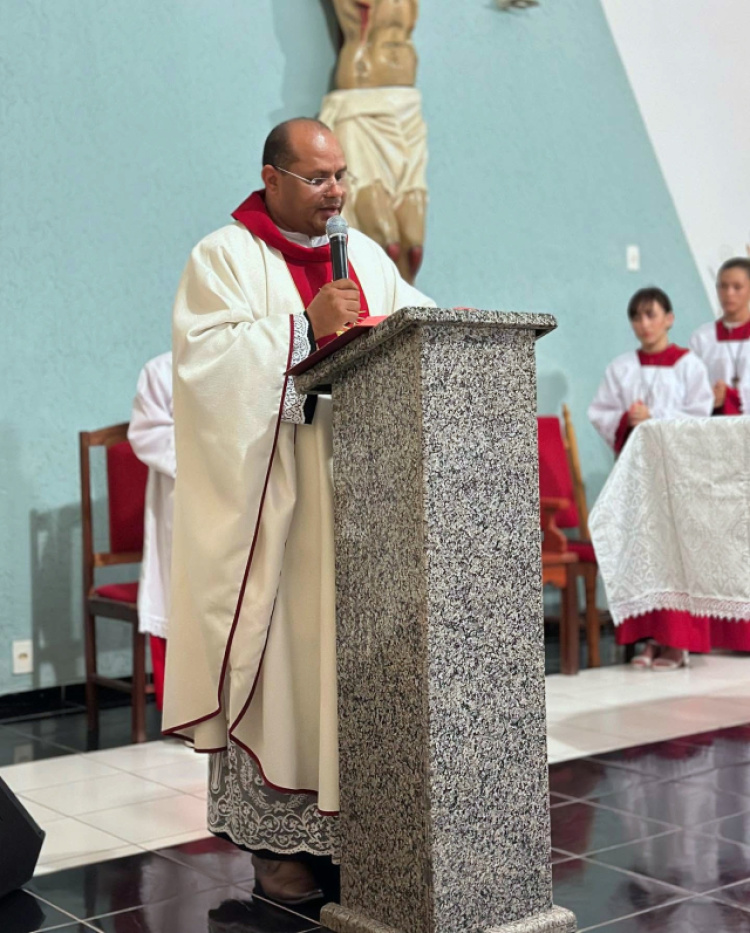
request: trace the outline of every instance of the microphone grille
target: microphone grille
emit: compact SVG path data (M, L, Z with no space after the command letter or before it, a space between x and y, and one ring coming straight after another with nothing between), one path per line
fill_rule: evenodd
M339 213L328 218L326 225L326 232L329 237L342 236L348 236L348 226L347 222Z

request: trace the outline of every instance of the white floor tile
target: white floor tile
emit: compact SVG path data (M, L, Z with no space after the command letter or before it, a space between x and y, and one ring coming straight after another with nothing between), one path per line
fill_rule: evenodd
M92 853L96 853L95 859L108 850L119 849L124 845L122 838L85 824L73 818L66 818L53 822L44 828L47 834L43 844L39 860L40 866L66 859L83 858Z
M141 771L138 771L138 776L149 781L158 783L179 792L205 797L207 792L208 778L208 763L205 756L193 753L193 757L187 760Z
M132 855L143 853L143 848L130 844L102 851L91 851L77 856L39 863L35 869L34 877L66 869Z
M42 788L27 791L25 796L38 804L55 809L68 816L75 816L101 810L130 806L144 801L173 796L179 792L173 789L132 774L114 771L107 776L88 780Z
M198 754L180 742L160 740L149 742L101 751L88 753L87 757L93 761L113 768L133 773L137 773L157 767L184 762L195 758Z
M159 800L145 801L139 804L126 807L102 810L80 816L80 820L98 829L131 843L142 844L156 840L202 829L206 830L207 815L205 802L193 796L181 794Z
M71 782L90 780L109 775L116 774L116 770L94 760L91 755L73 754L70 755L13 765L0 769L0 776L16 794L23 794L36 789Z
M42 805L26 797L19 795L18 800L42 829L46 829L49 824L57 820L64 819L66 815L53 809Z
M205 828L182 834L152 840L147 843L142 843L141 848L150 851L191 842L210 837L211 833Z

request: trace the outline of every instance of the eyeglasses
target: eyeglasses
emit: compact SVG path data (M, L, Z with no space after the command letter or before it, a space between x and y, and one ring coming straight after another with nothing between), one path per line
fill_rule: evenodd
M322 192L326 192L336 186L345 187L355 182L355 178L347 169L343 169L335 174L329 176L317 177L310 179L285 169L279 166L272 166L278 171L296 178L314 189Z

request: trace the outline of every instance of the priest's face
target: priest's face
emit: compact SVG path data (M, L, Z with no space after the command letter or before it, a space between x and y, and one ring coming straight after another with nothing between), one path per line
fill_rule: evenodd
M342 149L332 133L314 124L301 123L290 128L289 143L295 159L282 167L264 166L263 177L266 187L266 203L272 217L281 229L304 234L311 237L325 235L327 219L342 211L346 198L346 162Z

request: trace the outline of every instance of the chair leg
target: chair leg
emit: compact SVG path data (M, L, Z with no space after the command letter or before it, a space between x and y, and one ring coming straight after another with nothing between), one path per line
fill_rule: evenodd
M579 626L580 626L577 594L577 569L569 564L566 568L566 584L561 593L561 612L560 635L561 657L561 672L566 675L574 675L578 673L579 669L580 635Z
M145 661L146 657L146 640L145 635L139 632L134 625L133 650L133 675L131 700L132 704L132 723L131 742L136 743L144 742L146 738L145 718L146 686Z
M84 615L84 644L86 679L85 690L87 714L87 727L89 732L98 730L99 720L98 697L97 685L92 681L97 672L96 623L96 617L85 610Z
M601 666L600 651L600 621L596 603L597 568L594 566L586 567L584 576L586 603L586 634L588 650L588 667L593 668Z

